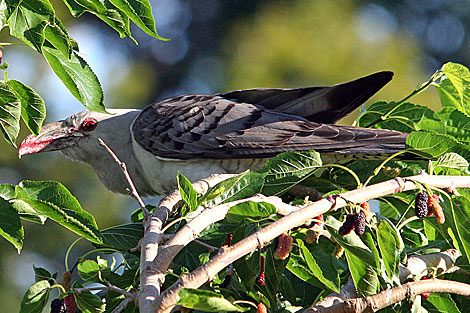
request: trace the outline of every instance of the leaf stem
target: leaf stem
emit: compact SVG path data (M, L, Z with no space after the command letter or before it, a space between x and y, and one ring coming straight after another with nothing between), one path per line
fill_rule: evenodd
M385 114L383 115L379 118L367 125L366 128L372 127L373 126L385 120L402 105L408 100L413 97L419 94L429 87L432 84L441 78L444 74L441 70L437 70L430 78L429 80L420 85L412 92L404 98L395 104L393 108Z
M327 164L322 166L321 167L321 168L334 167L342 169L352 175L356 182L357 186L357 188L360 188L362 185L358 176L353 171L348 168L338 164Z
M80 237L71 244L67 250L65 257L65 268L68 273L70 271L68 265L68 261L69 255L72 249L83 237Z

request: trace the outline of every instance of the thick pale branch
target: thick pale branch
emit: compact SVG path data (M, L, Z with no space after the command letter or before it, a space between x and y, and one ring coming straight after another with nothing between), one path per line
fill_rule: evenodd
M282 233L301 225L313 217L334 210L338 209L347 205L346 199L354 203L361 203L379 197L402 191L412 190L417 188L416 184L412 181L418 181L434 187L443 188L451 186L455 188L470 188L470 177L458 176L433 176L423 174L415 176L409 177L405 179L397 178L374 185L344 193L339 197L322 199L314 203L296 211L240 241L231 247L227 247L208 262L191 273L180 279L167 289L157 301L153 305L154 311L165 312L169 312L175 304L178 292L182 287L197 288L206 282L217 273L235 260L261 247Z
M454 260L458 258L461 255L459 251L455 249L449 249L442 252L425 255L407 257L407 267L400 265L400 271L399 275L401 284L403 283L408 279L417 276L419 277L427 274L427 269L433 268L440 272L446 272L454 266ZM353 282L351 279L346 285L341 288L340 293L333 293L318 302L304 312L324 312L320 310L325 310L346 301L346 300L357 296L356 290Z
M451 293L466 296L470 296L470 285L463 283L454 281L435 279L430 279L407 283L379 293L375 295L364 297L366 298L355 298L349 299L343 302L335 303L328 307L324 306L318 306L309 309L303 312L310 313L350 313L375 312L392 304L412 297L426 292L445 293Z
M152 312L151 304L155 301L160 294L160 288L162 284L161 278L162 274L164 279L164 273L161 273L156 269L151 266L157 255L159 248L159 243L165 236L161 231L163 224L171 213L175 205L182 199L178 189L160 202L159 206L154 213L144 219L144 236L140 243L141 250L140 265L140 290L138 298L139 310L142 313L148 313ZM204 193L211 187L220 182L234 175L220 175L213 175L206 179L192 184L197 193Z

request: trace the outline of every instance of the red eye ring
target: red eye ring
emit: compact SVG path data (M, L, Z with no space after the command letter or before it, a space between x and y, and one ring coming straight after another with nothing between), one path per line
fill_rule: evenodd
M80 127L81 130L86 131L93 131L96 127L98 123L97 120L96 120L92 118L86 118L82 123Z

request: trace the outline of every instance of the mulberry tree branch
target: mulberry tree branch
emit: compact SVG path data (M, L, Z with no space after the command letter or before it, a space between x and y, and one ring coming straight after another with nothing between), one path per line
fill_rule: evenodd
M452 187L455 188L470 188L470 177L460 176L435 176L424 174L403 178L397 178L363 188L343 193L340 197L322 199L301 209L295 211L240 241L230 247L226 247L208 262L187 275L181 277L165 291L161 295L152 305L154 312L170 312L176 302L178 291L184 288L197 288L208 281L229 264L238 259L261 247L279 235L293 228L301 225L313 217L327 212L336 210L347 205L347 201L355 203L361 203L375 198L408 190L413 190L417 188L416 182L421 182L433 187L442 188Z

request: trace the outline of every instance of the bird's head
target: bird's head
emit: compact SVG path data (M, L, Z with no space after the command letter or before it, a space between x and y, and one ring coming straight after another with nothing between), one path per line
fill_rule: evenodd
M120 110L108 110L110 114L87 111L83 111L72 115L64 120L48 124L43 126L38 136L30 135L23 140L19 148L19 157L28 154L59 150L69 157L68 152L80 146L80 152L86 152L88 146L97 146L97 138L102 138L105 142L111 138L119 137L119 132L126 131L128 134L130 125L139 111L133 110ZM80 160L79 156L75 155L74 159Z

